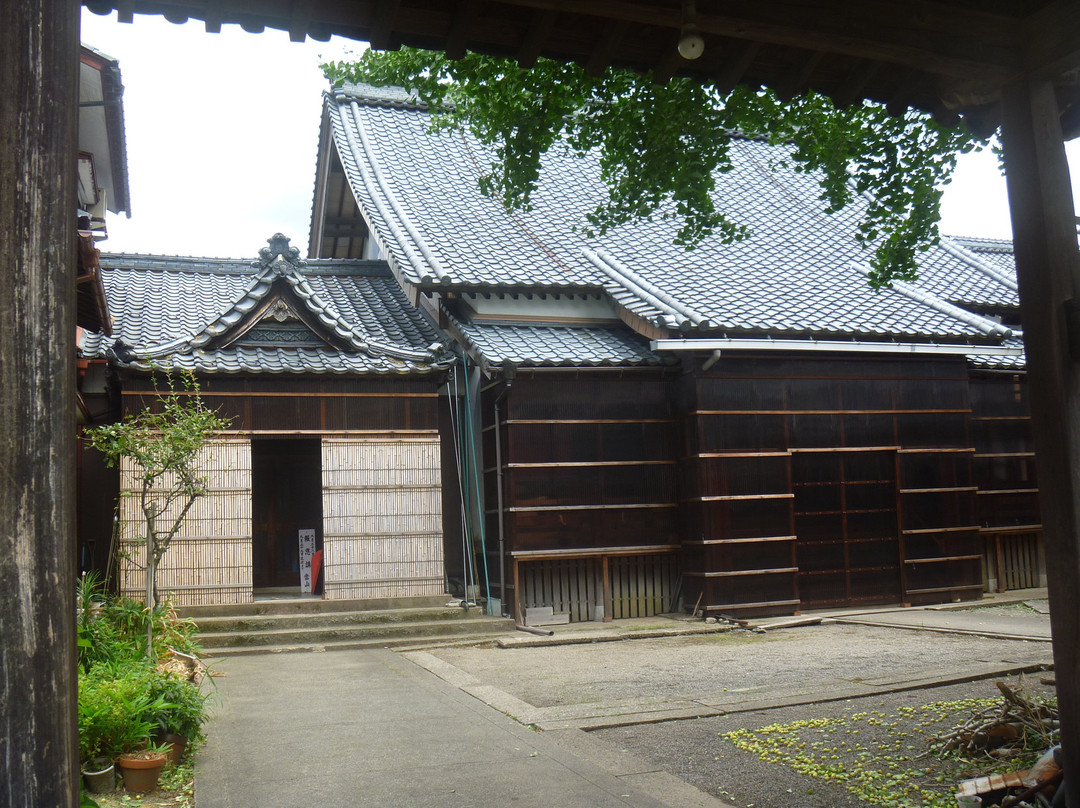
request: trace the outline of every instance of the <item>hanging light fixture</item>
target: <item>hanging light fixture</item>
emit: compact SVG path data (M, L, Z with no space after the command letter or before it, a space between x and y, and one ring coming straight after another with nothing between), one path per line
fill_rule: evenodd
M683 0L683 22L680 39L677 46L679 54L685 59L692 60L699 58L704 50L704 41L697 28L696 21L696 10L694 0Z

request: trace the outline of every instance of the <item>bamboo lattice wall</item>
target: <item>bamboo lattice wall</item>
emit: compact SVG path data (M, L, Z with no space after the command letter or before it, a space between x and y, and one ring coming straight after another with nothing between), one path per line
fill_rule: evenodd
M158 577L158 592L176 605L220 605L250 602L252 598L251 559L251 443L245 439L222 439L210 442L203 451L199 463L200 471L207 476L208 494L193 505L161 562ZM129 460L125 459L121 471L119 580L122 594L137 599L144 596L145 545L142 540L143 520L138 498L135 471ZM161 516L162 525L176 509Z
M328 438L323 440L324 592L327 599L438 595L445 591L443 564L440 450L439 435L433 431L430 435L350 438Z

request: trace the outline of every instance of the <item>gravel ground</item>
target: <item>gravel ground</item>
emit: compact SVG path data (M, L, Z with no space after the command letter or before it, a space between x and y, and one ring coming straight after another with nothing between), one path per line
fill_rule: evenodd
M704 791L740 807L753 808L864 808L875 803L859 799L842 786L800 773L786 765L763 762L757 754L741 750L720 735L740 729L756 730L765 726L815 718L846 716L865 711L879 711L895 717L897 708L919 706L935 702L996 695L998 691L990 680L967 684L889 694L868 699L859 699L685 721L677 721L598 730L592 734L675 775ZM928 758L918 763L932 770L922 781L945 796L954 792L958 778L952 771L943 784L934 783L933 760ZM1050 696L1054 688L1039 685L1039 676L1027 676L1024 681L1025 691L1031 695ZM925 748L926 738L908 728L913 747ZM840 756L849 768L856 762L857 751ZM981 772L974 770L960 776L976 776ZM862 738L865 743L867 727L862 726Z
M748 699L819 692L833 686L878 680L913 678L970 664L1000 664L1004 666L1052 661L1051 644L864 626L831 624L781 630L764 634L742 632L580 645L517 648L450 648L433 650L432 654L537 707L594 703L613 704L632 701L698 699L725 702L740 694Z
M997 639L894 628L831 623L759 633L744 632L548 647L497 648L471 647L433 649L431 653L482 681L541 709L594 704L602 713L622 720L617 706L637 703L695 701L733 711L724 716L599 729L592 734L619 749L624 749L703 790L742 808L862 808L880 803L853 795L843 786L798 773L787 764L762 761L757 752L741 751L721 734L802 720L843 717L861 713L883 716L870 723L864 718L846 748L830 749L849 767L921 752L927 742L919 727L921 715L903 710L936 702L997 695L993 681L876 694L870 697L828 702L867 682L884 691L916 680L974 669L1052 663L1050 643ZM927 773L914 778L919 784L948 796L958 780L981 772L959 773L918 762L901 768L927 767ZM898 753L859 745L863 740L889 732L876 722L897 722L906 735ZM753 711L768 701L797 698L812 695L819 703ZM1025 689L1034 696L1053 693L1034 675L1025 678ZM843 737L853 727L850 723L827 740Z

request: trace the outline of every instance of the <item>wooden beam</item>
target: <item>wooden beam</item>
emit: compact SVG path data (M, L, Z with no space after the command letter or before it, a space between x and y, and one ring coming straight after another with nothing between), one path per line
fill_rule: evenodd
M0 248L6 264L0 275L0 441L0 700L0 732L5 752L0 757L0 805L16 808L78 805L79 779L76 703L75 619L72 598L75 587L75 408L76 174L79 68L79 3L75 0L22 0L0 3L0 197Z
M390 38L392 33L399 2L398 0L379 0L370 23L369 36L369 45L376 50L386 50L390 45Z
M1073 0L1053 0L1023 21L1023 40L1028 46L1024 54L1024 66L1029 75L1040 78L1053 79L1066 72L1080 69L1080 5Z
M533 22L529 27L526 36L517 52L517 61L520 67L528 69L534 65L558 18L558 12L553 9L542 9L534 11Z
M459 0L452 24L446 36L444 49L448 58L456 60L464 57L466 41L475 21L478 5L478 0Z
M740 82L756 56L760 48L760 43L745 41L741 41L724 61L714 80L714 85L721 94L725 95L733 90L736 85Z
M602 33L596 45L585 66L586 73L591 76L601 76L610 64L627 29L627 22L619 20L609 20L605 25Z
M886 61L934 72L957 76L992 75L1004 78L1015 74L1020 66L1016 43L1020 21L1003 14L923 0L900 4L887 0L861 0L856 5L846 0L817 0L813 3L795 2L762 3L758 0L727 0L718 11L698 9L696 24L701 33ZM682 24L682 15L656 4L623 0L590 0L586 13L591 17L678 30ZM565 6L564 0L501 0L504 6L558 10Z
M1080 269L1070 177L1058 116L1058 105L1051 81L1035 78L1008 87L1003 100L1003 140L1022 316L1024 325L1033 431L1039 477L1055 663L1065 769L1080 771L1080 616L1077 592L1080 570L1080 364L1070 351L1069 314L1080 288ZM1080 805L1080 776L1066 783L1069 804Z
M669 49L665 51L664 55L652 69L653 80L655 84L662 85L666 85L674 75L679 68L686 64L686 60L681 55L678 51L677 43L673 40Z

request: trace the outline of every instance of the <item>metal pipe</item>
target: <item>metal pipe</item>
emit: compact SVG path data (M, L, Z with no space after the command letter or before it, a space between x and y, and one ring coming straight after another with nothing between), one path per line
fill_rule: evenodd
M650 341L650 349L654 351L707 351L730 350L765 351L803 351L958 355L1020 356L1023 352L1023 347L961 344L915 343L797 339L786 340L742 338L708 338L704 339L663 339Z
M534 634L540 636L553 636L554 632L552 630L529 626L522 624L517 624L515 629L528 633Z
M504 520L503 479L503 468L501 460L500 410L499 402L507 393L513 381L507 380L503 389L494 401L494 425L496 464L497 488L497 518L498 530L500 599L503 614L508 614L506 601L505 572L505 543Z

